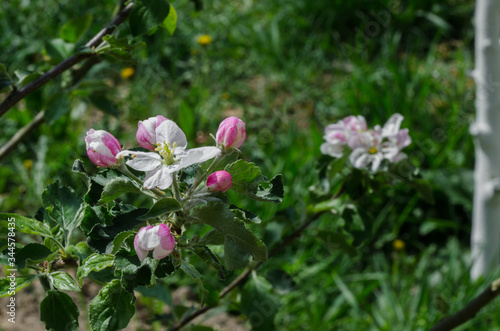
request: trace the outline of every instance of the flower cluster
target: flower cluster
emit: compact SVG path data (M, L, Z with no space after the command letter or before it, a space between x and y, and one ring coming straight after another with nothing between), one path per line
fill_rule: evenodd
M218 156L226 151L240 147L246 139L245 123L236 117L229 117L222 121L216 134L216 140L217 146L211 146L188 149L186 136L176 123L162 116L158 115L139 122L136 137L139 145L150 152L123 150L118 140L111 134L103 130L90 129L85 137L87 153L91 161L99 167L113 167L130 175L123 163L136 170L147 172L142 185L145 190L155 189L166 190L177 180L175 176L178 171L194 164L198 164ZM140 229L137 234L134 241L134 247L141 262L145 259L149 251L153 251L153 258L160 259L169 255L175 249L175 240L168 226L162 223L155 226L149 225ZM232 187L232 176L226 171L217 171L208 175L205 185L208 192L225 192Z
M328 125L325 129L325 133L324 138L326 142L322 144L320 148L322 153L328 155L339 158L343 156L346 149L350 149L351 153L349 159L352 165L358 169L370 169L374 172L378 171L382 167L384 161L391 163L396 163L407 156L401 150L411 143L411 139L408 134L408 129L399 129L404 117L399 114L393 114L383 126L377 125L372 129L368 129L364 116L349 116L333 124Z

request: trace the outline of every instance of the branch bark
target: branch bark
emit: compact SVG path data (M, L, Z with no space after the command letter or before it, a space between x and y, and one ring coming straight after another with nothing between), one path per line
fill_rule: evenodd
M44 121L44 111L42 111L37 114L33 120L24 127L19 130L5 145L0 148L0 161L11 151L27 136L33 131L39 127Z
M488 272L499 263L500 247L500 129L500 67L500 46L499 42L500 34L500 0L478 0L476 4L475 21L475 68L473 74L476 84L476 102L477 114L475 123L471 127L471 133L475 139L475 145L476 161L474 177L475 185L474 192L473 219L471 239L471 249L473 261L471 272L471 278L476 279Z
M465 307L455 314L449 317L442 320L437 324L428 331L444 331L451 330L456 327L468 321L475 317L478 312L500 294L500 278L493 282L489 287L478 296L474 299Z
M93 52L91 53L82 53L73 55L57 65L45 73L37 79L18 90L12 91L0 105L0 117L2 116L11 108L21 100L53 79L83 60L88 58L98 56ZM115 28L126 20L134 4L130 3L103 29L90 40L85 46L91 49L95 48L101 43L104 36L113 32Z

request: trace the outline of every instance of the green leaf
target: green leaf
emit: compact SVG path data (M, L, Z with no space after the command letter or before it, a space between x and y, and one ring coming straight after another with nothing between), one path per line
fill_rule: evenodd
M204 277L198 272L195 267L188 263L183 260L181 260L181 269L187 274L198 284L200 292L200 298L201 306L203 306L206 301L208 294L208 290L206 290L203 284Z
M211 205L202 207L194 210L193 215L202 222L211 226L219 231L225 236L224 249L226 269L233 270L245 267L249 261L249 257L253 256L254 260L259 261L267 261L267 248L263 242L247 229L244 223L236 218L234 214L228 209L227 205L220 203L216 203Z
M153 287L148 288L144 286L137 287L135 290L140 293L145 297L155 298L156 299L170 306L172 306L172 297L171 292L165 285L161 284L157 284Z
M0 297L4 297L11 296L16 293L23 288L24 288L31 284L37 277L36 275L24 275L22 276L16 275L15 271L13 274L14 278L7 278L11 275L7 273L5 278L0 278Z
M73 164L72 169L73 172L79 174L85 182L88 188L89 187L90 188L91 183L89 174L87 173L84 167L84 163L80 159L76 159Z
M57 39L53 39L46 44L46 48L48 55L56 61L59 62L68 58L72 55L75 49L75 44L66 42L62 39L58 38Z
M82 201L69 187L60 187L58 182L48 185L42 195L42 201L45 208L51 210L49 214L53 220L59 224L62 228L68 232L71 232L76 225L80 222L79 211Z
M0 63L0 93L3 92L9 91L11 85L12 87L13 83L9 75L8 74L4 64Z
M212 251L206 246L197 246L193 247L193 252L204 262L210 265L216 269L218 273L218 278L221 280L225 280L227 274L227 270L225 268L220 262L216 255L214 255Z
M124 213L117 216L112 220L110 225L106 225L98 224L94 226L87 236L87 242L90 247L100 253L105 253L109 254L114 248L113 243L114 238L121 232L132 230L141 224L141 222L138 218L145 213L145 209L137 209Z
M260 198L272 202L277 203L281 203L284 196L284 191L282 175L278 174L272 178L270 182L264 182L260 184L256 195Z
M34 73L21 70L17 70L16 69L15 74L18 78L17 86L19 89L25 86L38 78L42 75L41 73L37 72Z
M136 233L135 231L124 231L115 236L113 240L112 245L111 254L115 254L121 247L124 242L126 246L127 244L128 246L128 239L131 237L135 237Z
M244 160L238 160L230 164L225 167L225 170L231 174L233 181L232 189L246 195L251 198L259 201L279 203L282 201L284 193L282 177L281 175L276 175L270 182L266 177L262 175L260 168L253 163L248 162Z
M171 4L170 6L170 10L166 19L163 21L161 26L165 28L169 33L171 35L173 35L175 30L177 26L177 14L175 9Z
M94 253L82 262L77 271L77 278L81 287L82 283L82 278L88 276L90 272L95 271L99 271L108 268L112 267L114 264L114 255L103 255Z
M107 54L124 61L131 61L131 56L130 54L133 50L144 47L147 45L143 42L130 43L128 38L117 38L113 35L107 35L103 37L103 42L95 51L99 54Z
M136 0L130 14L129 21L130 28L133 36L138 36L144 34L158 26L167 18L170 8L168 1L164 0Z
M163 198L155 203L149 211L145 214L137 218L140 220L145 220L153 218L164 215L168 213L175 212L181 210L182 208L180 204L176 199L170 198Z
M83 35L87 31L91 24L93 17L90 13L88 13L81 16L71 19L64 24L61 29L59 34L60 38L67 42L76 43Z
M159 278L163 278L167 276L172 275L175 271L176 270L172 262L172 258L173 257L169 256L168 257L161 259L158 264L155 271L155 276Z
M44 261L48 256L52 254L52 251L45 246L37 243L30 243L17 251L16 256L16 263L19 269L24 269L29 261L37 263Z
M135 313L135 306L133 303L133 295L125 290L122 286L119 280L115 279L100 290L99 294L92 300L89 306L89 311L90 323L92 330L103 330L110 331L119 330L125 328Z
M252 212L238 207L234 205L230 206L232 212L234 213L237 218L243 221L248 224L260 224L261 220L258 215L257 215Z
M46 237L53 237L50 229L47 225L40 222L34 219L29 218L15 214L11 213L0 213L0 218L8 219L13 218L15 219L15 226L18 231L24 233L39 235ZM7 225L4 220L5 228Z
M52 329L56 331L63 330L78 330L78 322L79 312L77 307L69 295L63 292L51 290L49 290L45 298L40 305L40 320L44 322L47 330Z
M280 300L272 291L272 286L266 279L252 272L252 276L243 288L241 298L241 310L248 318L254 330L275 330L274 319L280 307Z
M102 193L101 198L98 203L101 204L105 204L111 202L119 196L124 193L133 192L141 192L129 179L125 178L116 178L105 185Z
M196 244L201 245L223 245L225 240L224 234L218 230L214 229L212 229L204 235L202 239Z
M249 193L253 193L257 191L259 183L265 180L265 178L262 174L260 168L253 163L242 160L238 160L230 164L225 167L225 170L230 173L233 180L232 189L244 194Z
M135 252L131 255L128 251L120 250L115 257L115 265L117 270L121 272L123 286L128 290L132 292L137 286L147 286L156 284L155 272L159 264L159 260L147 257L141 262L138 258Z
M80 291L80 289L75 281L68 273L60 271L56 272L54 272L47 275L49 280L58 290L63 291Z

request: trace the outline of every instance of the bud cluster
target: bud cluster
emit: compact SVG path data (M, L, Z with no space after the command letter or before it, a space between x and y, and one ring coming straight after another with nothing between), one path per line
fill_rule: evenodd
M178 181L175 173L194 164L198 164L240 147L246 139L245 123L237 117L229 117L221 122L216 135L217 146L210 146L187 149L187 140L183 131L172 121L163 116L159 115L139 122L136 136L138 144L149 152L123 150L118 140L111 134L103 130L90 129L85 138L87 153L91 161L99 167L110 167L118 169L136 180L141 181L127 170L123 163L136 170L146 172L145 180L140 182L145 190L164 190L172 186L173 196L181 200L178 187L174 184ZM155 225L149 225L141 228L135 236L134 247L138 257L141 262L145 259L149 251L153 251L153 258L158 259L164 258L173 252L176 242L168 226L163 223ZM206 178L204 194L209 194L213 192L225 192L231 188L233 180L228 171L217 171L210 173L210 167L202 178Z

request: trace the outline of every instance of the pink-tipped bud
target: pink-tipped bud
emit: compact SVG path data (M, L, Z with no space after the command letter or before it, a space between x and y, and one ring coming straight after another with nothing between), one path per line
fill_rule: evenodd
M232 187L232 176L226 171L216 171L209 176L207 180L207 187L209 191L216 192L225 192Z
M171 254L175 247L175 240L170 231L169 227L164 224L160 224L156 226L150 225L142 228L139 230L134 239L134 247L138 257L141 262L147 257L149 251L153 250L153 259L161 259Z
M91 161L96 165L100 167L107 167L115 165L117 163L117 159L115 157L122 149L120 143L113 135L106 131L102 130L97 130L91 129L87 132L87 136L85 138L86 143L87 153Z
M216 134L217 145L226 149L231 148L238 148L242 145L246 138L245 123L238 118L233 116L225 119L220 123L218 130Z
M136 135L137 140L140 146L144 148L149 150L154 151L157 146L156 135L156 128L164 121L168 119L163 116L159 115L155 117L151 117L144 121L138 121L138 129Z

